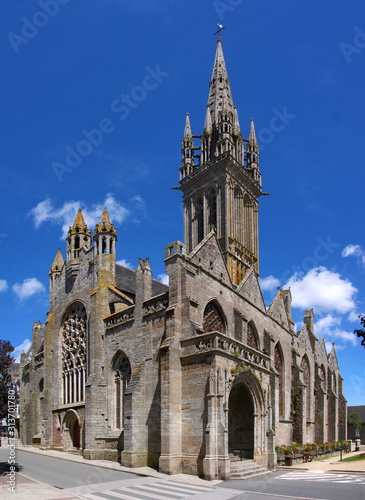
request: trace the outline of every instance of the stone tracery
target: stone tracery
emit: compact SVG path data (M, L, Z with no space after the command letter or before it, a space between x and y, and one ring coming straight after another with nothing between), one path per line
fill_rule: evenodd
M63 404L69 404L84 401L85 397L86 361L86 312L85 307L80 303L72 305L62 325L62 355L63 365L62 369L63 385Z

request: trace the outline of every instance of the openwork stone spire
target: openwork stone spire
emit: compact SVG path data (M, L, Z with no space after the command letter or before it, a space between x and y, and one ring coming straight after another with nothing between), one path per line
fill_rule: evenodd
M218 41L213 70L210 85L208 100L208 106L210 110L213 124L217 124L218 122L219 112L230 113L234 114L234 107L225 62L220 38Z

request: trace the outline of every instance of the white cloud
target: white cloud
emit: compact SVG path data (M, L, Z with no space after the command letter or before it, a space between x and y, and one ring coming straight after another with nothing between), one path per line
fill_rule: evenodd
M328 341L329 342L325 342L325 346L326 348L327 354L329 354L332 348L332 342ZM335 350L338 351L342 350L346 348L346 346L342 344L337 344L336 342L335 346Z
M45 288L43 284L35 278L24 279L23 283L15 283L12 288L13 291L17 296L20 300L26 299L38 293L45 292Z
M90 230L99 222L105 206L107 207L110 218L113 224L117 225L123 223L130 213L130 210L118 202L115 198L112 193L108 193L103 203L92 204L89 208L83 201L69 201L64 203L61 207L57 208L53 207L51 200L47 199L41 202L29 211L28 216L32 216L36 229L46 222L50 222L62 226L62 240L66 237L68 229L74 222L78 209L81 207L85 222ZM132 199L133 204L139 208L144 207L144 200L138 195Z
M20 362L20 356L23 350L27 353L31 345L31 341L29 339L25 339L19 346L16 346L12 354L16 359L16 362Z
M260 280L260 286L263 291L271 291L276 289L280 284L280 283L279 279L275 278L275 277L271 275L267 277Z
M8 287L8 284L6 280L4 279L0 279L0 292L6 291Z
M360 247L362 246L358 245L348 244L343 250L341 254L344 258L351 256L358 257L360 261L364 266L365 264L365 251Z
M162 273L157 276L157 279L161 282L166 285L169 285L169 277L166 273Z
M357 312L353 311L352 310L349 314L348 319L348 321L353 322L357 322L361 321L359 319L359 314Z
M315 333L318 338L323 337L326 343L330 342L331 348L332 346L331 342L338 339L343 342L350 342L353 346L357 346L357 339L356 335L352 332L346 331L341 328L341 318L330 314L321 318L315 322ZM341 347L336 345L336 351Z
M330 271L322 266L310 270L307 274L301 273L295 273L289 280L284 288L290 288L293 300L292 305L295 307L305 309L313 307L317 312L336 312L341 314L348 313L355 309L354 296L358 290L348 280L344 279L337 273Z
M117 259L116 264L118 264L122 266L126 267L130 269L134 269L133 265L130 263L125 259L120 259L122 260L118 260Z

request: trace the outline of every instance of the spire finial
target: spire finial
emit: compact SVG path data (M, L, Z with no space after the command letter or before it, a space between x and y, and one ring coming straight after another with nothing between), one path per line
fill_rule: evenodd
M221 34L220 34L223 29L224 29L226 28L222 25L218 23L217 22L217 27L218 27L217 31L213 34L213 36L218 35L217 40L217 41L221 41Z

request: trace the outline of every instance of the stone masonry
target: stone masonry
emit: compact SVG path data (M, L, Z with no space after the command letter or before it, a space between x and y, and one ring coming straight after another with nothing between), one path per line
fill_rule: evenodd
M258 147L253 119L247 140L242 137L236 108L233 104L221 43L219 38L211 80L204 130L201 136L192 135L188 114L183 139L179 189L183 192L185 243L175 241L165 247L165 261L169 286L153 279L149 259L139 260L136 272L116 264L117 232L105 209L93 233L87 226L80 209L66 239L66 260L59 249L50 270L50 304L45 324L34 323L31 348L21 356L21 435L23 443L65 450L78 450L86 459L111 459L130 467L149 465L169 474L188 473L211 479L230 477L232 458L239 453L265 467L274 468L277 460L275 446L301 442L321 442L339 439L339 422L346 419L346 401L343 395L343 385L334 348L327 354L324 342L315 337L313 310L306 311L302 330L296 334L291 314L291 292L280 288L270 307L266 309L259 283L258 212L259 198L262 194Z

